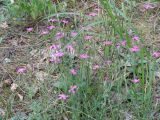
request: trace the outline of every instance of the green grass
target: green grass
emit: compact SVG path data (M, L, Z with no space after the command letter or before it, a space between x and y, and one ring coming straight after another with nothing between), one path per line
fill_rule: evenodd
M117 2L104 0L100 0L94 1L100 9L96 16L88 16L89 13L93 12L95 8L90 6L92 6L91 1L86 2L82 1L69 1L62 2L52 5L52 3L46 0L42 0L43 3L34 0L29 3L23 0L12 4L8 3L10 18L14 18L15 22L6 21L12 24L8 26L20 26L22 41L25 45L21 44L17 46L17 51L15 56L10 58L14 64L9 63L7 64L2 63L2 73L5 72L13 82L19 86L15 90L11 90L12 85L7 85L3 82L8 78L2 75L1 84L2 82L2 92L0 96L0 107L5 113L2 117L2 119L19 120L27 119L28 120L149 120L160 119L159 112L159 103L155 96L157 96L157 81L155 74L159 69L158 57L157 59L152 56L153 51L158 51L157 46L152 46L148 49L146 46L144 35L142 35L134 22L135 18L131 16L137 15L141 16L141 14L135 13L138 9L139 1L126 0L121 2ZM52 53L57 53L57 51L65 53L62 57L53 57L60 60L60 63L52 63L50 60ZM21 66L26 66L26 73L20 74L16 72L16 68ZM67 100L62 100L58 99L58 95L63 93L69 96ZM63 32L66 36L56 40L55 36L58 32ZM131 50L136 44L141 49L137 52L132 52ZM78 87L74 93L69 92L70 87L74 85ZM62 46L54 50L50 50L50 46L54 44ZM66 19L64 18L69 18L69 24L64 24L58 21ZM80 54L84 54L85 53L90 56L85 59L80 59ZM154 12L147 12L142 17L146 17L154 14ZM57 27L52 30L47 30L47 26L52 25ZM33 27L33 32L26 32L26 27ZM49 34L45 35L40 35L42 30L49 31ZM0 43L0 48L4 46L8 49L8 45L4 42ZM139 41L133 41L133 36L134 35L139 36ZM85 40L85 35L90 35L93 37L89 40ZM72 69L76 69L76 75L72 75L70 71ZM70 35L72 31L76 31L77 35L73 37ZM104 45L104 41L111 41L113 44ZM52 18L59 20L52 23L48 21ZM8 31L14 32L15 27L9 27ZM66 45L73 45L73 49L68 50ZM140 80L138 83L133 83L132 80L136 78ZM85 30L81 27L92 27L92 30ZM126 40L126 45L120 45L123 40ZM130 28L133 31L131 36L128 32ZM20 19L25 19L25 24L18 24L24 21ZM30 20L35 21L30 25ZM16 35L17 40L18 42L20 38ZM98 64L98 69L93 67ZM23 99L19 98L23 95ZM49 5L45 2L49 2Z

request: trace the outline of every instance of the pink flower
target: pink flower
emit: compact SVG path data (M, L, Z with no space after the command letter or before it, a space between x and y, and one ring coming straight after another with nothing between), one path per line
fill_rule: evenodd
M64 53L62 52L55 52L57 53L53 53L52 56L55 57L63 57L64 55Z
M112 41L106 41L102 43L106 46L108 46L112 45Z
M134 83L139 83L141 81L138 79L137 79L130 80Z
M47 31L43 31L39 34L44 35L46 35L50 33Z
M98 15L96 14L98 13L92 12L88 14L88 15L93 17Z
M75 69L71 69L70 72L70 74L75 75L77 75L77 70Z
M126 41L125 40L121 41L119 44L118 42L116 47L119 48L121 46L126 46Z
M126 46L126 41L124 40L120 42L122 46Z
M67 45L66 47L67 51L71 53L72 54L76 53L75 52L75 50L72 45Z
M58 40L64 37L64 33L62 32L58 32L57 34L56 32L55 38Z
M26 31L29 32L33 31L33 27L30 27L26 28Z
M93 36L89 35L88 35L84 36L85 41L86 40L88 40L92 39Z
M100 66L98 65L94 65L93 68L93 70L96 70L100 68Z
M143 6L146 10L155 8L154 4L149 3L145 3Z
M62 23L67 24L70 22L68 21L64 19L65 20L61 20Z
M51 57L50 62L53 63L57 63L55 64L60 63L61 63L61 59L57 57Z
M56 27L52 25L47 27L49 30L55 29L53 28L57 28Z
M54 19L50 19L49 22L58 22L58 20L53 18Z
M122 41L116 45L119 47L122 46L126 46L126 40L124 40Z
M19 74L23 74L27 72L27 71L26 67L18 67L16 70L17 73Z
M139 47L135 45L136 46L134 46L131 48L130 49L131 52L136 52L140 51L140 48Z
M50 62L55 63L60 63L61 61L61 57L65 56L64 55L64 53L59 51L55 51L57 52L51 54Z
M88 54L80 54L79 58L80 56L80 59L85 59L89 58Z
M71 38L72 37L78 36L76 35L79 33L75 32L71 32L70 36L71 34Z
M160 52L153 52L152 56L155 58L159 58L160 56Z
M57 50L61 48L62 47L58 44L52 44L54 45L50 46L50 49Z
M59 100L64 100L64 101L68 99L69 96L63 93L61 94L59 94L58 97Z
M132 40L137 41L139 41L139 37L136 35L134 35L132 39Z
M74 45L67 45L66 47L68 51L72 51L74 49L73 46Z
M75 85L71 86L70 87L69 92L75 94L77 90L78 87Z

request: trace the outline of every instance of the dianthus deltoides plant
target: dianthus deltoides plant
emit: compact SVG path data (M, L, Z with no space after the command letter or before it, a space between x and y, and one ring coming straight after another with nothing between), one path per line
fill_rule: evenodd
M25 65L17 67L15 71L18 76L16 80L17 84L25 91L25 98L27 101L22 104L27 104L26 111L27 116L24 116L29 120L59 120L63 119L67 120L114 120L135 119L142 120L140 119L148 120L153 119L153 112L152 87L154 79L155 61L160 57L160 53L158 50L153 52L147 51L143 46L143 40L129 20L126 16L120 9L115 7L114 1L104 0L100 0L100 6L95 3L92 11L83 16L86 22L85 25L66 31L65 26L70 25L70 21L60 16L54 16L47 21L47 25L40 30L38 34L40 39L51 39L51 42L47 44L45 51L45 72L35 70L36 68ZM40 8L43 2L34 0L29 4L25 5L24 0L17 2L18 10L27 8L27 12L26 13L31 15L34 20L41 14L38 10L42 11L47 8ZM10 103L7 107L8 112L5 117L8 119L12 114L12 104L14 100L10 99L6 102ZM29 26L25 29L27 34L31 35L31 33L36 31L34 26ZM95 33L93 28L98 26L104 27L104 31L97 33ZM56 81L46 75L55 73ZM145 4L145 10L151 9L154 7ZM29 81L29 78L34 77L33 73L36 76L33 81ZM27 6L31 7L28 12ZM37 4L41 4L37 9ZM28 85L28 81L33 83ZM126 25L121 24L124 21ZM35 82L38 78L41 80ZM102 16L100 11L104 13ZM149 62L153 60L153 64ZM38 92L34 90L38 88ZM30 12L35 12L36 14Z

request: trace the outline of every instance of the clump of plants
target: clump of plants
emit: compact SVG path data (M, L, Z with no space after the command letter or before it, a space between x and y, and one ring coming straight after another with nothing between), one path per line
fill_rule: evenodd
M41 19L47 15L52 14L50 13L55 13L56 7L56 5L51 2L53 1L49 0L16 0L14 3L10 4L8 8L9 8L10 13L12 20L19 21L19 23L26 21L27 22L31 22L36 21Z

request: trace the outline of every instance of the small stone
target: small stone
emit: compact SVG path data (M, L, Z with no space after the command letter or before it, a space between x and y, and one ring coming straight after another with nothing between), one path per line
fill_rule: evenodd
M11 61L9 58L5 58L4 61L4 63L10 63Z

